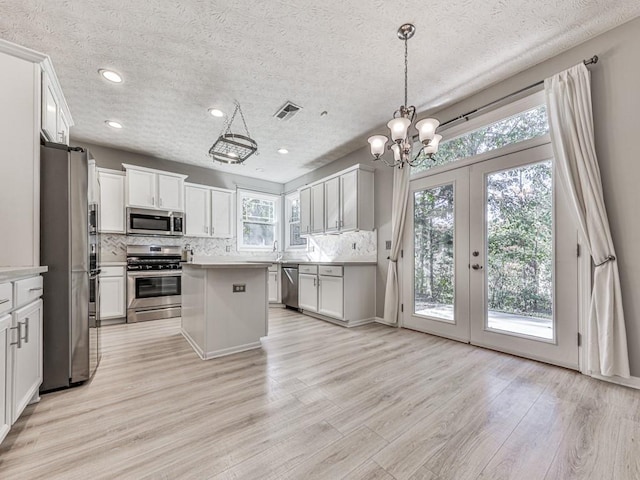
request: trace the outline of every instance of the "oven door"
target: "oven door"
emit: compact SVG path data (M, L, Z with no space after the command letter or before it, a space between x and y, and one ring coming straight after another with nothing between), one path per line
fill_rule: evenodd
M127 276L128 280L127 290L128 302L128 309L177 306L181 305L181 273L173 271L161 272L156 271L152 272L128 272Z
M157 211L141 209L127 208L127 234L157 235L172 235L172 217L170 212Z

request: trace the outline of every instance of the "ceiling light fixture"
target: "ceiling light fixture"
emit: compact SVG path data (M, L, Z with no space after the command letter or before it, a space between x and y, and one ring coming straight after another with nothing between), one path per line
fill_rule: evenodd
M250 136L246 122L242 111L239 102L235 101L235 108L232 116L230 120L226 122L219 137L209 150L209 155L216 161L227 164L241 164L254 153L257 153L257 143ZM231 127L238 112L239 112L245 129L246 135L235 134L231 132Z
M120 123L115 121L109 120L108 120L104 122L110 127L116 129L122 129L123 127L124 126Z
M118 73L114 71L105 69L101 69L98 71L102 76L102 77L109 81L113 83L122 83L123 79L121 75Z
M207 111L214 117L222 117L224 116L224 112L216 108L211 108Z
M439 120L431 118L420 120L415 124L422 147L416 156L412 160L413 135L409 135L409 128L413 125L416 115L416 110L414 106L407 106L408 102L407 88L408 82L408 41L415 33L415 26L411 24L404 24L398 29L397 36L405 43L404 97L404 103L394 114L393 119L387 123L393 144L387 148L393 152L393 162L389 162L381 156L385 153L385 147L388 141L387 137L383 135L372 135L368 140L374 160L382 159L387 166L402 168L406 165L415 166L421 164L426 158L431 159L438 149L438 144L443 136L434 133L439 125Z
M278 153L283 154L287 154L290 152L285 148L279 148L277 151Z

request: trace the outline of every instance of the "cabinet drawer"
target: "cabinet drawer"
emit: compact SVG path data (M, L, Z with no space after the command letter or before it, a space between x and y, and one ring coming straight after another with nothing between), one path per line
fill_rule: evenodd
M42 276L37 276L14 282L15 288L15 308L19 307L28 303L35 299L39 298L43 292L43 280Z
M7 312L12 309L13 305L13 291L11 283L4 283L0 285L0 314Z
M316 265L304 265L300 264L299 267L299 273L310 274L317 274L318 270L318 266Z
M319 266L319 275L342 277L343 275L343 267L341 266Z
M100 276L103 277L116 277L116 276L120 277L125 275L125 266L102 266Z

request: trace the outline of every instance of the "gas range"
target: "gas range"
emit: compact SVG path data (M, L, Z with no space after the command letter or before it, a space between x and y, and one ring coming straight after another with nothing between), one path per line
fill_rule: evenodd
M178 246L138 246L128 245L127 250L127 296L128 300L127 317L127 322L134 322L174 317L181 315L181 270L182 248Z

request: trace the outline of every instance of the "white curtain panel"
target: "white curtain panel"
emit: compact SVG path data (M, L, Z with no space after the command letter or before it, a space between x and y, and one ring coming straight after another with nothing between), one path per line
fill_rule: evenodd
M386 285L384 309L384 321L390 324L401 326L398 315L399 311L400 297L400 290L397 266L397 261L401 252L402 238L406 216L409 188L410 167L406 165L402 168L394 168L392 200L392 236L387 279Z
M619 274L604 201L600 172L595 150L591 97L590 72L582 63L545 80L545 93L557 176L571 199L574 212L595 264L589 323L589 363L587 367L591 372L607 376L620 376L626 378L630 377L626 334Z

